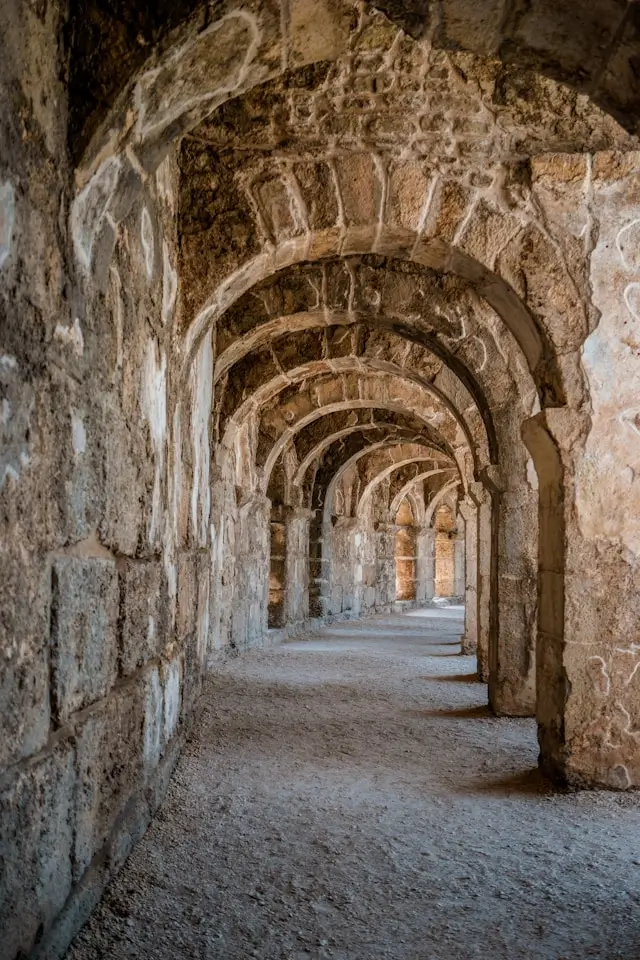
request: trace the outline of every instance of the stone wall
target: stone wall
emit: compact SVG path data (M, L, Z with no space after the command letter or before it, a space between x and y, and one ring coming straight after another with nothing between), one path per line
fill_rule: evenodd
M473 24L472 4L444 3L436 43L416 43L385 18L353 3L207 5L180 1L171 15L87 3L84 25L77 7L10 0L0 38L0 420L1 712L0 783L4 861L0 923L6 956L58 956L157 808L196 707L203 671L218 656L263 644L267 624L271 510L284 508L284 620L389 610L395 601L395 504L412 489L426 512L418 518L417 599L430 599L433 589L428 512L448 490L452 504L467 494L477 507L476 637L480 669L496 713L537 713L544 765L557 779L627 788L640 782L636 737L640 546L638 412L638 144L582 95L459 46L545 68L545 32L530 52L539 3L501 22L509 38L504 50L495 30L485 50L456 23ZM628 4L613 35L596 30L591 48L580 20L580 45L561 43L561 63L590 48L596 97L626 116L633 21ZM405 4L386 4L403 23Z
M118 217L97 221L98 206L110 188L106 172L103 197L86 198L83 223L70 213L73 181L67 146L63 10L52 3L37 9L20 2L9 6L2 39L2 101L0 121L4 149L0 167L0 395L2 446L0 453L0 556L2 596L0 698L3 734L0 761L1 848L0 917L3 956L59 956L158 809L194 712L209 640L211 555L188 527L188 493L182 480L198 468L190 454L183 461L176 384L169 381L177 302L176 201L177 166L171 154L153 175L122 183L109 199Z

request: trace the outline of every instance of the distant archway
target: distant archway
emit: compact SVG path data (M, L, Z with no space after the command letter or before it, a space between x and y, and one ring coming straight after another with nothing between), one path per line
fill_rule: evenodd
M416 601L417 563L417 533L415 515L409 498L407 495L402 501L396 513L395 520L396 527L395 542L396 594L396 601Z

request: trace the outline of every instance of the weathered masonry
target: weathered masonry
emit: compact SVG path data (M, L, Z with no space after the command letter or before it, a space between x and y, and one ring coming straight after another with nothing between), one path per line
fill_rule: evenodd
M264 645L314 619L402 609L444 595L465 599L465 650L476 652L492 710L503 716L537 716L542 768L562 784L630 789L640 783L640 1L577 0L572 4L511 0L287 0L151 3L5 0L0 5L0 830L0 925L3 957L60 957L158 808L195 711L204 674L224 652Z

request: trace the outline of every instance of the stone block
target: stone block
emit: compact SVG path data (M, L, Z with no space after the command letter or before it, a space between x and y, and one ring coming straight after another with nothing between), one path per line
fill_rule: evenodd
M284 557L286 550L286 526L282 523L271 523L271 553L272 557L276 556L280 557Z
M416 232L420 227L423 212L429 192L430 179L422 164L411 161L404 161L394 166L390 174L389 183L389 194L387 200L387 214L386 219L388 223L401 226Z
M0 610L0 709L3 719L0 740L0 768L4 767L36 752L44 746L49 734L50 717L49 696L49 657L48 652L50 573L47 563L39 557L29 555L14 542L0 541Z
M382 195L382 186L373 159L369 153L361 153L343 157L336 161L337 175L342 197L345 219L349 224L369 224L378 221L379 207Z
M334 179L329 166L325 163L300 163L294 166L294 171L306 206L308 223L311 230L315 231L330 228L338 222L339 211Z
M516 51L520 64L524 62L536 69L553 64L562 64L563 80L575 79L583 85L603 66L626 7L624 0L593 0L588 4L581 5L579 11L572 5L559 4L551 0L535 0L515 19L503 46L503 51L509 52Z
M296 67L334 57L345 49L350 32L355 26L349 6L342 8L330 0L299 0L290 7L290 17L289 28L291 40L291 61Z
M52 572L51 653L54 677L52 693L55 717L62 724L76 711L105 696L115 681L117 668L117 626L119 597L115 562L107 559L97 558L64 557L55 559Z
M137 562L125 561L120 567L120 624L121 634L120 671L127 676L155 657L161 654L166 642L166 615L163 609L162 585L163 579L163 570L160 561Z
M176 659L167 664L164 671L164 743L168 743L176 733L180 716L182 677L182 664L180 660Z
M104 476L105 504L100 526L100 536L103 543L110 548L124 554L132 555L136 553L141 537L146 490L153 485L143 439L139 434L140 446L136 452L135 435L125 423L122 414L116 409L109 409L106 419L107 426L104 439Z
M0 955L8 960L30 953L35 942L49 927L62 908L70 891L72 882L73 804L75 785L72 747L61 743L52 752L36 763L24 767L0 793L0 848L3 852L0 874Z
M195 557L188 554L181 554L178 563L178 598L176 627L178 641L182 647L190 635L194 633L197 628L197 574Z
M141 679L136 683L129 684L98 706L82 725L77 734L77 822L75 856L75 874L77 880L84 873L93 858L105 845L116 822L135 791L143 786L143 764L146 744L145 721L148 706L146 679Z
M265 213L268 220L272 236L277 243L296 235L302 231L302 223L299 212L296 208L291 193L283 179L279 178L271 178L262 182L255 188L260 202L261 208Z
M157 766L161 755L163 734L163 691L158 668L154 667L145 675L145 691L143 756L145 767L152 770Z
M333 615L341 613L343 609L343 589L341 585L336 585L332 587L329 605L329 613Z
M459 46L487 56L494 56L499 47L502 37L500 30L506 0L485 0L480 4L473 0L447 0L442 4L441 27L445 45L455 48Z

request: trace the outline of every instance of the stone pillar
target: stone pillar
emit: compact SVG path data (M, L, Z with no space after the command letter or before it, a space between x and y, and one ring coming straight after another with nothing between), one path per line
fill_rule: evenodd
M477 507L477 577L476 581L477 595L477 658L479 679L487 683L489 678L489 654L491 623L492 548L492 539L491 498L481 483L474 482L470 486L470 494Z
M333 517L331 531L325 531L325 540L329 532L330 541L328 554L325 546L325 556L332 558L328 568L329 598L328 613L332 615L343 613L353 615L360 611L355 609L361 589L355 583L356 566L355 556L356 550L355 538L358 532L358 520L352 517Z
M330 561L329 555L331 535L331 527L323 522L322 510L312 511L309 527L309 615L312 619L326 616L329 611L329 597L330 587L329 583Z
M535 670L536 580L535 546L537 541L537 525L534 509L535 499L530 488L515 475L509 477L509 485L501 478L496 466L483 470L483 479L491 497L491 591L489 647L489 702L494 712L501 716L534 716L536 699Z
M466 571L466 552L465 548L466 532L458 527L456 533L454 544L454 573L453 598L459 600L463 600L465 593Z
M232 617L232 635L238 650L245 650L262 644L268 625L269 576L270 558L270 522L271 502L267 497L259 494L254 494L238 508L235 545L236 555L234 594Z
M395 526L395 602L401 604L411 603L415 604L417 597L417 529L415 525L404 524Z
M432 600L435 594L435 533L433 527L428 525L417 528L417 567L416 600L417 604L427 604Z
M478 590L477 586L478 576L478 509L472 497L468 496L459 503L459 511L465 523L465 588L464 592L465 612L465 629L461 642L463 654L468 655L476 653L478 644Z
M610 541L587 540L582 531L576 504L576 486L580 480L581 438L588 433L589 423L583 415L564 408L544 411L523 424L523 437L532 456L538 474L540 534L538 590L537 711L541 767L555 779L575 786L600 785L617 788L640 786L640 755L637 736L640 713L639 627L640 621L640 573L630 554Z
M376 610L383 612L388 612L393 609L395 601L395 536L396 528L394 524L382 522L377 522L375 526L376 540Z
M268 627L272 629L284 627L285 621L285 598L287 574L287 544L285 514L286 508L281 505L271 507L270 524L270 553L269 584L268 615Z
M285 556L285 575L284 618L285 624L297 623L305 620L309 615L309 552L310 524L313 514L309 509L288 507L284 514L286 547Z

